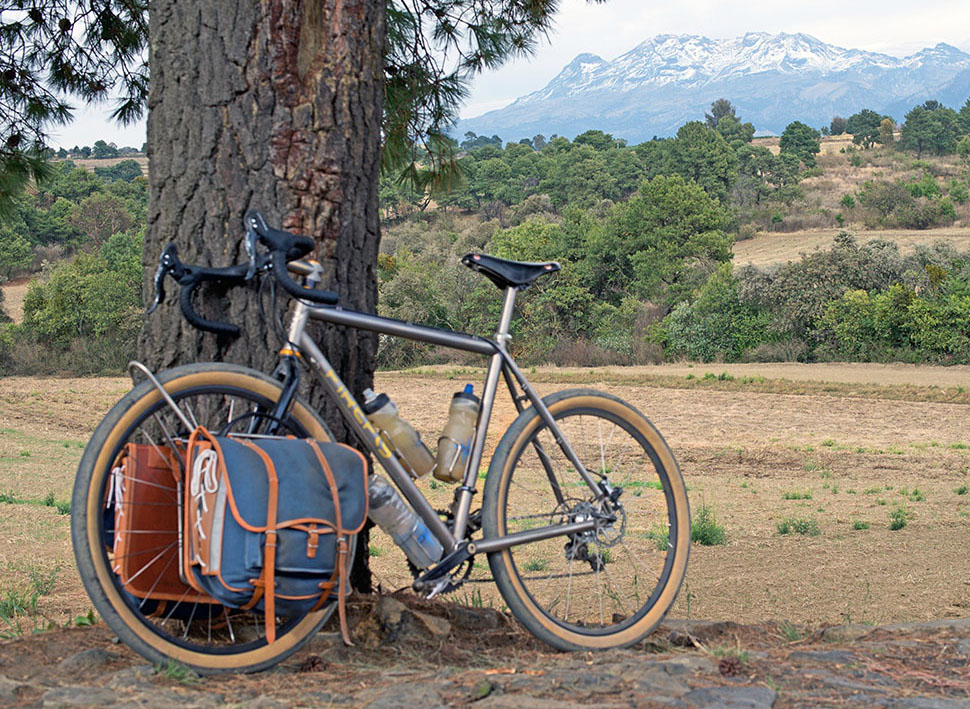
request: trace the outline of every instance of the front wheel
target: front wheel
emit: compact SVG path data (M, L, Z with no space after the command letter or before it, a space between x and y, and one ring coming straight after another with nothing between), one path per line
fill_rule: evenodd
M276 641L266 641L262 614L201 601L197 595L178 585L181 475L177 459L160 454L184 441L190 432L152 384L144 380L115 405L95 431L80 461L72 503L72 538L80 576L97 610L120 638L145 657L156 663L174 660L204 674L260 670L273 665L301 647L326 620L334 606L294 617L276 619ZM214 433L274 433L332 441L331 432L307 403L297 398L282 422L271 415L282 391L280 383L258 372L229 364L202 363L179 367L159 374L159 381L193 425L203 425ZM148 464L137 463L127 475L116 463L130 445L157 452L170 469L149 480ZM129 522L125 533L131 539L148 539L130 553L120 553L115 540L115 526L122 512L139 523ZM137 503L118 493L127 483L149 486L154 495Z
M614 396L590 390L569 390L543 399L576 456L596 482L612 493L613 503L600 502L566 456L534 407L523 412L503 436L490 464L483 494L483 529L486 540L544 526L594 519L600 520L592 531L515 546L489 555L490 567L501 594L518 620L540 639L561 650L594 650L630 646L654 630L674 603L686 573L691 533L686 489L675 458L659 432L638 410Z

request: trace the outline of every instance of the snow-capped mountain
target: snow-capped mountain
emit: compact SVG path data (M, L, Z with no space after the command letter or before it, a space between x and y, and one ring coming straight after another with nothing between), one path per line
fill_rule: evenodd
M539 133L572 136L590 128L601 129L633 142L672 134L688 120L702 119L711 102L722 97L732 100L743 120L753 122L758 130L780 133L790 121L799 120L815 126L827 125L834 115L848 116L865 107L893 115L898 121L914 104L933 98L958 108L970 95L970 54L943 43L903 58L831 45L805 34L750 33L734 39L714 39L690 35L657 35L611 61L592 54L579 54L546 87L518 99L507 107L458 123L456 135L469 130L514 140Z

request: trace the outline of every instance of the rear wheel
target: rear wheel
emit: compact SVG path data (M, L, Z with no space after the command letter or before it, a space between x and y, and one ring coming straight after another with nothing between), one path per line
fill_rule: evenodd
M612 495L613 502L600 502L560 448L534 407L524 411L503 436L489 468L483 496L483 529L486 540L539 527L596 519L597 527L587 532L524 544L488 555L495 581L514 615L535 635L559 650L591 650L630 646L654 630L672 606L685 576L690 544L690 522L686 490L674 456L661 435L640 412L618 398L588 389L556 393L543 400L588 473Z
M169 456L153 456L153 451L164 452L185 438L189 432L152 383L144 381L117 403L96 429L80 462L72 500L72 536L79 573L97 610L121 639L152 662L175 660L203 674L260 670L273 665L297 650L319 629L332 612L332 606L297 617L276 619L276 642L267 643L263 614L202 602L190 590L161 593L178 569L179 465ZM200 363L163 371L157 378L193 424L203 425L214 433L242 432L259 433L276 424L278 433L332 441L330 430L303 400L296 399L282 423L269 416L282 391L280 383L256 371L221 363ZM142 523L127 522L128 539L152 539L129 554L120 554L114 541L115 521L121 505L151 505L150 509L121 508L125 512L137 512L140 520L152 518L151 529L138 528ZM139 472L138 464L121 472L118 463L128 444L141 445L143 451L172 470L150 480ZM122 502L118 489L141 475L137 484L152 486L151 502Z

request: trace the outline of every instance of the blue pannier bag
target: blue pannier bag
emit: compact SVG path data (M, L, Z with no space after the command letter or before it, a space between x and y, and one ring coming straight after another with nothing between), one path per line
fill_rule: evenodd
M368 513L367 464L360 452L346 445L315 440L277 437L216 436L199 426L190 436L187 448L184 516L183 569L188 584L227 607L264 612L267 642L275 641L275 617L297 617L322 607L336 596L342 633L349 644L344 605L348 582L347 560L350 543L366 522Z

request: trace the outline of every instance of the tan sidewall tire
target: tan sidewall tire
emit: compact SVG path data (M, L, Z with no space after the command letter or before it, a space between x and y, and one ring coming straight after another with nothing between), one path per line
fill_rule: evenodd
M105 471L110 463L109 457L129 427L148 409L162 399L161 395L149 382L143 382L116 404L95 431L80 463L73 496L72 535L79 572L93 602L110 627L127 643L146 658L156 662L173 659L202 673L253 671L271 666L296 650L322 625L332 611L332 607L309 614L274 643L240 653L224 654L197 652L171 642L149 629L130 608L119 593L100 547L99 525L103 477L98 471ZM272 400L278 397L280 384L256 371L226 364L204 363L167 370L158 377L168 393L173 394L201 386L228 386L252 392ZM328 440L332 437L325 423L300 399L294 402L291 414L315 439Z
M566 650L599 650L629 646L652 632L663 619L675 601L686 573L690 547L690 517L686 489L677 463L670 448L657 430L639 411L616 397L592 390L569 390L543 398L553 416L573 409L597 409L613 414L632 425L653 448L667 476L673 501L677 528L673 562L666 582L656 602L640 620L616 633L604 634L585 634L572 631L553 621L535 602L521 583L509 549L489 555L490 566L500 591L516 617L535 635L556 648ZM490 465L485 486L483 508L483 529L485 538L497 536L504 530L505 510L510 478L521 451L542 421L533 407L523 412L504 434Z

